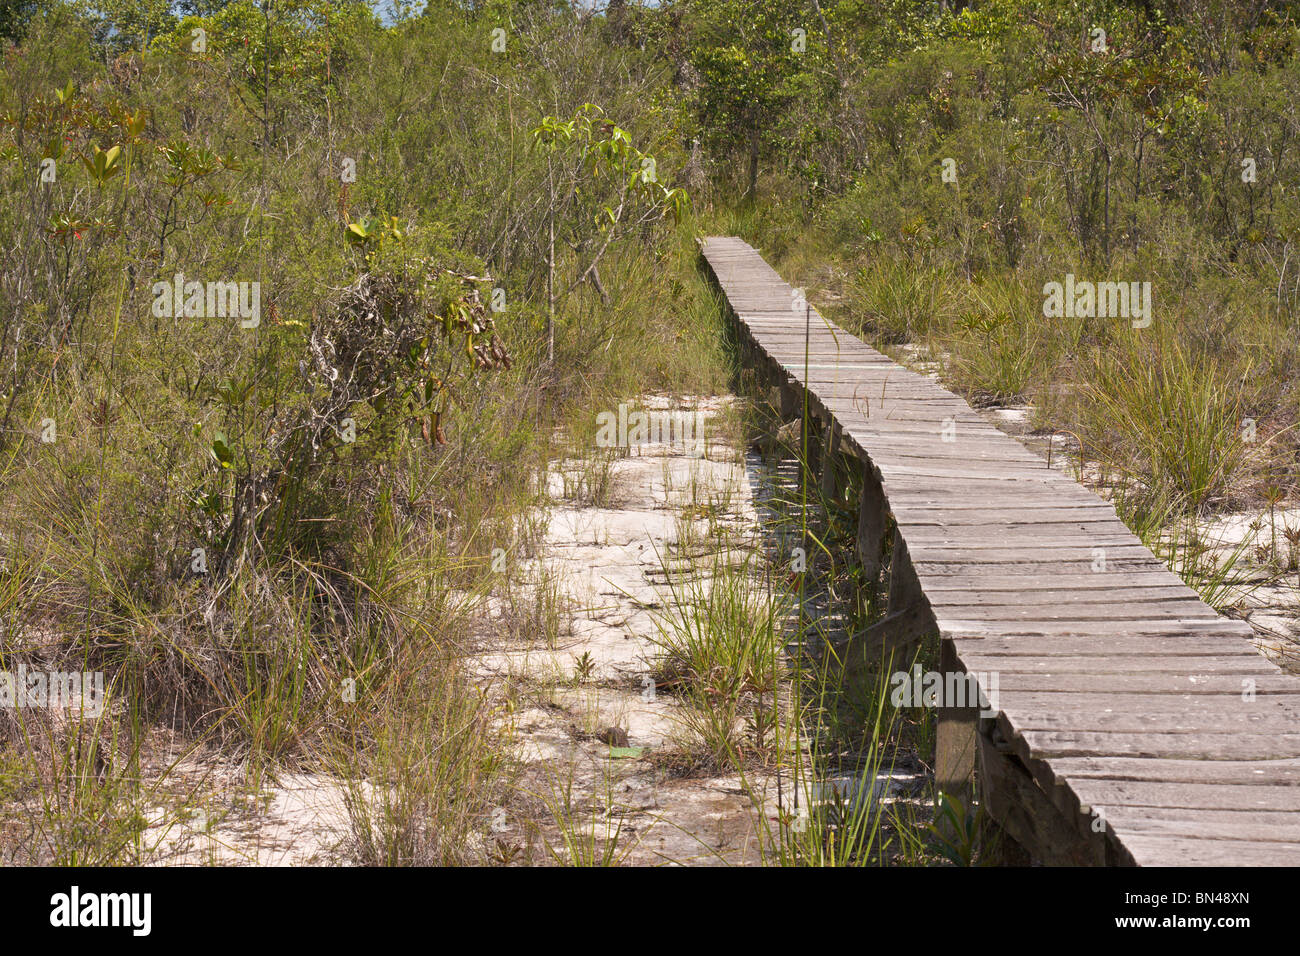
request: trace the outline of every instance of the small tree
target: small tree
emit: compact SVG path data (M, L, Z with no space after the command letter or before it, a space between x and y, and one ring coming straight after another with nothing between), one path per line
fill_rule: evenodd
M806 91L805 75L811 19L801 5L784 0L712 0L695 8L689 59L700 80L693 107L704 143L718 155L743 155L747 158L746 197L755 198L760 159L789 112Z
M656 159L633 146L630 134L608 119L601 108L588 102L567 121L549 115L532 131L534 147L546 151L548 212L545 256L547 267L547 361L554 361L554 318L556 305L582 282L591 282L606 303L609 297L600 280L599 264L613 243L670 214L677 220L687 207L688 198L684 190L660 184ZM562 291L557 291L556 237L569 246L574 256L573 276Z

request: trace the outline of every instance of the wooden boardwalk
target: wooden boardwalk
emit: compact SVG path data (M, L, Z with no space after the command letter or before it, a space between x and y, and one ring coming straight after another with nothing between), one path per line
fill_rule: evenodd
M820 428L821 462L844 456L864 473L858 548L866 566L879 560L888 520L896 527L887 618L901 628L920 613L928 630L938 629L944 670L997 675L996 718L980 718L976 709L939 710L938 783L951 791L976 778L982 802L1002 828L1042 862L1156 865L1298 865L1300 849L1300 678L1284 673L1254 649L1248 625L1221 617L1141 544L1106 503L976 414L961 398L897 364L811 311L807 334L804 309L792 310L793 290L752 248L737 238L713 237L702 242L702 253L732 308L746 357L802 405L804 390Z

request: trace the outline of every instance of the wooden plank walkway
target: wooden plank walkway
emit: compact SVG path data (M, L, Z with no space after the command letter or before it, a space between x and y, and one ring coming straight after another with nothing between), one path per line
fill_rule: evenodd
M737 238L711 237L702 242L702 254L729 302L748 353L784 387L807 391L809 405L840 452L858 460L879 489L929 611L949 668L998 676L997 718L977 721L970 711L940 714L940 750L966 738L978 756L981 797L998 822L1043 861L1156 865L1298 865L1300 853L1300 678L1284 673L1254 649L1248 625L1221 617L1141 544L1106 503L976 414L961 398L891 360L812 311L807 334L804 311L792 311L793 289L748 245ZM939 753L939 778L946 758L960 769L974 760Z

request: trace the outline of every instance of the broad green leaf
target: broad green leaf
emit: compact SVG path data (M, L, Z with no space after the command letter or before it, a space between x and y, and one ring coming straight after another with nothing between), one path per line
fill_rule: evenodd
M228 468L232 467L233 457L233 453L229 447L224 433L218 432L214 436L212 443L211 450L214 457L223 468Z

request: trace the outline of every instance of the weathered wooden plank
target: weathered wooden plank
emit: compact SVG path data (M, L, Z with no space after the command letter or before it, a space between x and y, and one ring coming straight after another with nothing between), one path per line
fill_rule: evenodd
M1141 673L1169 674L1191 676L1207 676L1212 674L1239 675L1245 677L1269 673L1249 656L1180 656L1164 655L1156 659L1136 655L1122 658L1114 655L1046 657L999 655L976 655L963 652L962 661L968 671L984 671L1002 674L1014 673L1087 674L1103 675L1110 674Z
M1028 621L1011 617L997 618L962 619L936 613L936 620L941 630L951 632L953 638L1015 638L1029 636L1041 638L1060 637L1119 637L1136 647L1138 643L1135 634L1174 636L1199 632L1203 634L1224 637L1245 637L1243 633L1234 627L1234 623L1220 618L1206 619L1179 618L1169 619L1136 619L1119 621L1093 620L1046 620ZM1044 648L1051 646L1052 641L1042 640ZM1018 641L1021 647L1028 647L1030 642Z
M1045 674L1060 664L1060 658L1081 657L1142 658L1154 661L1167 657L1192 657L1237 658L1256 663L1256 670L1262 673L1276 671L1276 667L1261 657L1251 642L1238 634L1211 629L1195 635L1180 627L1170 627L1137 640L1128 633L1094 635L1090 634L1065 633L1045 636L1036 634L1028 641L1025 636L1002 634L980 637L955 638L964 659L1009 658L1031 658L1041 662L1039 667ZM1187 676L1198 676L1198 672L1192 669ZM1122 666L1131 666L1131 661L1124 660Z
M930 603L947 607L959 604L987 606L1004 605L1022 606L1029 605L1059 606L1081 604L1090 604L1134 606L1174 601L1203 606L1196 592L1179 582L1148 586L1117 587L1103 585L1091 588L1061 588L1048 581L1033 582L1038 587L990 586L963 581L944 586L924 589Z
M917 528L898 523L904 537L919 554L925 549L937 549L942 553L953 551L998 553L1012 549L1021 552L1070 549L1076 553L1097 548L1131 548L1147 551L1141 541L1121 526L1102 531L1077 533L1062 531L1046 533L1023 527L1005 528L996 541L991 541L988 536L974 533L963 526L948 528L925 527Z
M932 477L925 482L926 486L923 490L904 487L890 487L885 490L891 501L897 501L900 505L921 503L934 505L947 503L954 507L964 504L980 508L1011 508L1020 503L1029 508L1036 502L1042 506L1059 507L1070 502L1085 504L1100 500L1055 472L1045 469L1030 479L977 479L961 480Z
M1300 717L1300 690L1294 687L1274 694L1243 694L1240 686L1193 694L1186 691L1175 693L1152 693L1144 689L1133 688L1128 693L1117 693L1107 686L1080 690L1049 691L1016 689L998 684L1007 707L1014 709L1034 709L1053 716L1066 712L1083 711L1102 713L1137 710L1145 714L1176 714L1187 715L1215 713L1283 716L1293 721ZM1300 733L1300 721L1293 728Z
M1179 696L1190 695L1240 694L1244 691L1242 675L1217 674L1199 675L1159 673L1078 674L999 672L999 692L1034 692L1051 693L1098 692L1119 695L1145 695L1166 694ZM1249 675L1254 693L1258 695L1282 694L1291 695L1296 693L1295 680L1288 675L1276 674Z
M1300 790L1300 759L1265 759L1248 761L1194 759L1152 759L1104 755L1060 757L1051 762L1050 767L1058 780L1096 780L1146 782L1197 783L1262 787L1288 787Z
M1006 516L1008 520L1019 520L1027 524L1039 520L1040 514L1047 521L1058 515L1081 515L1100 516L1113 515L1114 511L1107 504L1094 505L1087 502L1061 502L1050 490L1018 501L1015 507L989 500L987 495L946 495L941 497L934 494L901 493L895 490L890 500L893 511L904 512L918 520L943 513L952 523L988 523L991 517Z
M1145 705L1112 700L1120 709L1094 709L1083 705L1055 707L1044 700L1049 697L1071 695L1000 694L995 704L1023 735L1038 731L1078 734L1125 734L1155 741L1166 735L1188 734L1204 739L1212 736L1203 729L1212 725L1218 734L1237 736L1293 733L1300 741L1300 723L1293 698L1257 697L1250 706L1238 701L1235 706L1222 704L1224 697L1197 697L1184 707L1170 709L1169 696L1154 695ZM1104 699L1108 695L1077 695ZM1274 700L1291 702L1273 705Z
M903 465L915 460L934 461L964 460L999 465L1011 462L1033 470L1036 474L1046 473L1046 462L1029 451L1009 454L980 440L978 436L964 437L961 441L945 442L942 438L943 424L915 433L900 432L881 439L891 441L889 453L877 453L872 456L873 463L892 462ZM858 439L862 439L862 429L855 429ZM836 420L842 422L843 415L835 415ZM907 437L899 437L900 433Z
M1019 732L1028 745L1032 759L1049 760L1061 757L1096 756L1121 756L1218 760L1266 760L1271 758L1300 756L1300 733L1274 734L1183 732L1172 733L1041 730Z
M1133 834L1121 837L1123 844L1138 866L1174 866L1197 867L1224 866L1300 866L1300 844L1292 844L1219 839L1200 839L1184 834Z
M990 520L990 512L986 511L980 520L957 521L936 515L920 517L902 507L893 510L898 523L910 539L936 538L942 535L985 542L990 536L1012 534L1027 538L1059 542L1063 540L1090 540L1104 536L1118 536L1127 541L1141 541L1117 518L1103 515L1093 518L1081 519L1042 509L1026 518L1017 513L1014 517L1009 513L1003 521Z
M1113 807L1189 809L1214 809L1236 811L1262 810L1287 811L1300 819L1300 786L1265 786L1227 783L1132 781L1071 777L1068 783L1082 803L1088 806Z
M1185 838L1189 834L1196 834L1199 840L1227 840L1300 845L1300 813L1290 810L1249 810L1182 808L1130 807L1119 805L1098 806L1092 804L1091 809L1103 818L1105 825L1117 828L1125 845L1135 836L1153 835Z
M1169 573L1167 566L1149 554L1130 547L1107 548L1104 556L1093 555L1080 548L1058 549L983 551L975 549L928 549L918 546L914 563L918 573L925 577L932 576L975 580L974 566L979 566L987 573L1001 575L1016 573L1045 580L1054 573L1077 575L1094 572L1101 580L1110 575L1115 581L1128 580L1136 573ZM1105 570L1095 570L1101 557L1105 559Z
M1195 598L1161 598L1143 601L1135 599L1062 602L1035 600L1031 591L1018 597L1008 597L1004 592L1000 598L972 602L969 595L956 597L942 592L927 596L938 618L955 628L959 626L958 622L973 620L1023 623L1027 621L1052 622L1136 621L1140 620L1219 621L1221 616Z
M1004 509L1013 508L1020 504L1031 506L1036 502L1042 506L1059 507L1070 504L1090 504L1101 500L1053 470L1044 469L1041 475L1035 475L1033 480L1008 483L1005 479L964 480L934 478L922 487L901 486L887 489L892 500L897 499L899 503L958 506L965 503L975 507ZM853 439L852 432L846 430L846 439Z

